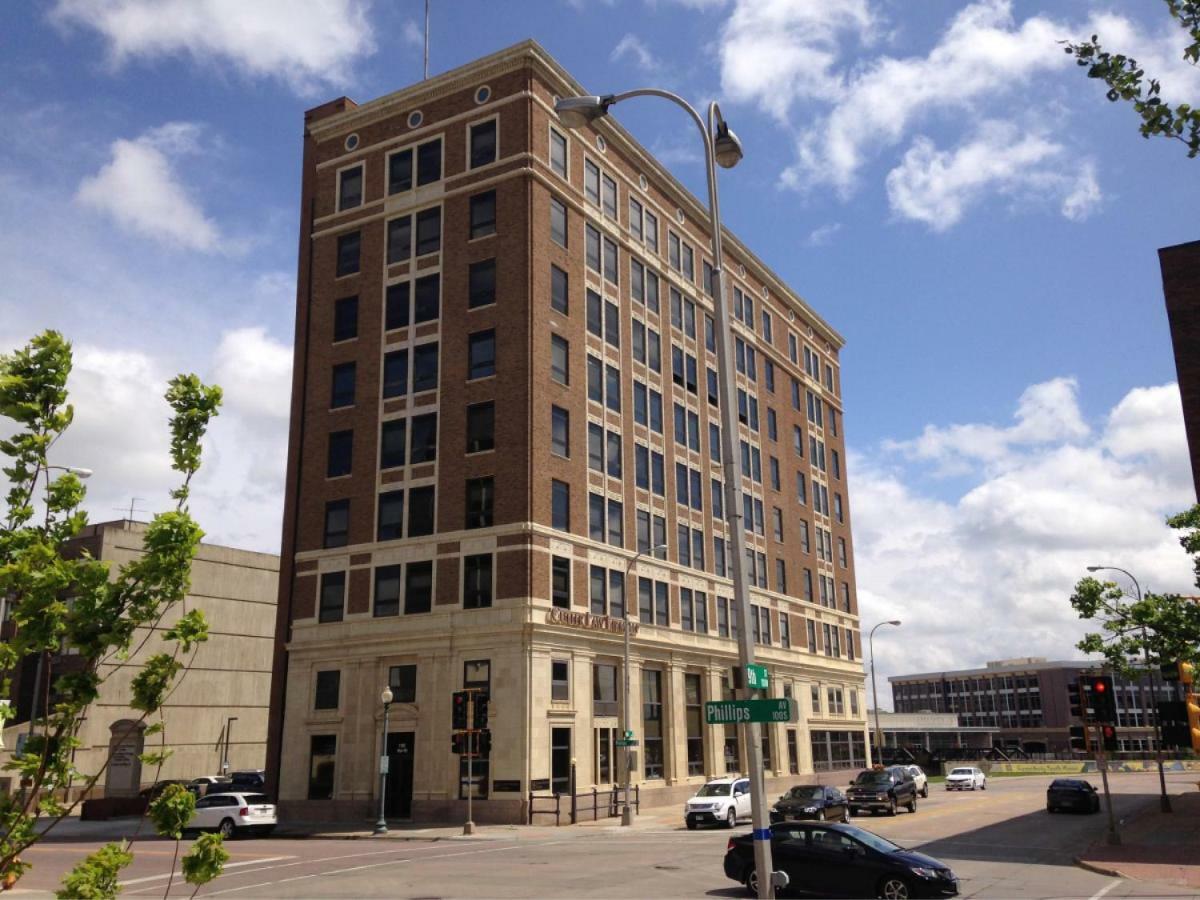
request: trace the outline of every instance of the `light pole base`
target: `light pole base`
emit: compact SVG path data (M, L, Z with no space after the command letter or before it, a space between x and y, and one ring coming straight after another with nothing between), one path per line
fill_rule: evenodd
M1107 834L1107 843L1111 845L1121 845L1121 839L1119 833L1110 830Z
M373 832L376 835L383 835L388 833L388 828L385 821L381 820L375 824Z
M627 804L622 808L621 819L621 826L626 827L632 826L633 822L633 808Z
M463 830L463 835L469 836L474 834L476 829L475 823L472 821L468 821L464 823Z
M1163 793L1160 797L1160 811L1164 813L1172 813L1173 811L1172 805L1169 796Z

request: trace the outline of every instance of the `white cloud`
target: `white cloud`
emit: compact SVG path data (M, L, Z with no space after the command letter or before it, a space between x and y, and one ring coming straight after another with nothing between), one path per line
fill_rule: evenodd
M295 3L288 0L259 0L250 4L233 0L59 0L51 13L51 20L65 26L83 26L96 30L107 40L111 62L118 67L135 58L154 59L184 54L211 66L231 65L251 77L279 77L300 92L311 93L327 85L344 85L351 82L351 65L357 58L371 54L376 48L367 15L369 0L323 0L319 3Z
M424 44L424 31L423 27L413 20L407 20L404 25L402 31L402 36L405 42L413 46L423 48Z
M1022 134L1011 123L992 121L982 123L975 135L952 152L938 150L928 137L917 137L899 165L886 175L886 187L892 211L903 218L922 222L941 232L958 223L968 209L992 193L1042 201L1060 197L1063 216L1077 221L1087 217L1101 199L1092 164L1085 163L1081 172L1079 162L1069 158L1063 146L1037 134Z
M290 412L292 349L270 338L263 327L249 327L225 332L214 354L213 368L215 381L225 386L225 405L251 418L264 418L286 422Z
M84 178L75 197L83 205L110 216L123 228L170 245L207 252L218 249L220 235L216 224L207 217L178 180L173 162L177 157L196 154L199 128L195 123L175 122L150 130L135 140L120 139L111 144L111 159L97 174Z
M659 72L662 67L660 61L652 54L647 46L635 35L631 33L626 33L614 48L610 55L610 61L616 63L620 62L629 57L642 72L650 74Z
M846 33L869 40L876 20L866 0L738 0L722 32L720 44L722 88L732 101L752 102L779 120L785 120L789 109L798 99L819 97L832 101L844 87L843 77L832 71L839 58L839 41Z
M806 245L810 247L817 247L829 245L833 238L843 227L841 223L828 223L817 228L812 231L806 240Z
M972 423L927 427L919 438L897 441L851 457L856 570L862 620L866 628L883 619L901 618L900 632L876 635L877 668L886 675L978 666L993 659L1031 655L1078 659L1074 645L1087 628L1070 607L1067 598L1088 564L1108 563L1128 568L1154 590L1194 591L1190 562L1163 519L1195 502L1177 385L1134 389L1114 407L1100 428L1089 429L1079 409L1075 382L1060 378L1025 390L1011 424ZM919 488L923 463L939 471L948 458L956 460L966 487L949 496L936 496ZM890 705L887 689L881 681L881 697Z

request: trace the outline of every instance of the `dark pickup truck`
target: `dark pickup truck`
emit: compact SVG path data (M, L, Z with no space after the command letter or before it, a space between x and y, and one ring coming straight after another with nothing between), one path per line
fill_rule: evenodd
M895 815L899 806L904 806L911 812L916 813L918 792L915 781L903 766L888 766L861 771L846 792L847 804L852 815L867 811L884 811L891 815Z

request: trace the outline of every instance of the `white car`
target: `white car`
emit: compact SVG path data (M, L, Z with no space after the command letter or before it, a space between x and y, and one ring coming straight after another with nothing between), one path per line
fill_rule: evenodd
M228 790L231 780L230 776L220 775L207 775L194 778L187 784L188 790L198 797L203 796L210 792L215 793L222 790Z
M986 775L977 767L956 767L946 776L946 790L965 790L969 789L973 791L977 788L985 791L987 787Z
M736 825L738 819L750 816L751 812L750 779L742 778L726 778L709 781L695 795L686 802L684 809L685 823L688 829L694 829L700 824L722 824L731 829Z
M912 777L916 785L919 796L926 799L929 795L928 778L919 765L909 765L905 767L907 771Z
M277 824L276 809L267 796L259 793L213 793L197 800L195 811L187 827L188 831L216 831L226 838L230 838L239 833L269 834Z

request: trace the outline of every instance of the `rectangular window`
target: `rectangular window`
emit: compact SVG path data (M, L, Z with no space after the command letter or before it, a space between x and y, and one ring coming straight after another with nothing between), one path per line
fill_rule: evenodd
M383 373L383 398L388 398L407 395L408 391L408 379L409 359L407 350L397 350L385 354Z
M417 146L417 185L421 186L435 182L442 177L442 142L439 138Z
M659 248L659 229L657 216L648 210L645 213L645 223L644 232L646 247L656 255ZM657 305L655 309L657 312Z
M388 220L386 231L386 259L388 266L410 259L412 251L412 216L406 215Z
M417 666L410 664L389 667L388 684L393 693L393 702L400 703L416 703Z
M603 303L601 295L589 288L585 293L585 307L586 316L585 321L588 332L598 337L603 337Z
M328 501L325 506L325 514L323 544L324 548L332 548L346 546L348 541L350 499L339 499L341 500Z
M409 563L406 568L405 579L405 600L404 611L406 615L430 612L432 604L432 592L433 578L431 561Z
M685 673L684 677L685 699L685 712L688 776L701 776L705 774L704 761L704 724L701 682L701 676L697 674Z
M310 767L307 798L311 800L331 800L334 796L337 735L311 735L310 740Z
M563 314L568 314L569 308L569 285L568 276L565 271L552 264L551 269L551 308Z
M606 432L606 470L609 477L622 478L622 445L621 436L614 432Z
M386 292L385 329L390 330L406 327L410 324L411 312L410 296L411 292L411 282L405 281L387 286Z
M374 572L374 592L373 615L376 617L399 616L402 567L398 565L378 566Z
M357 337L358 313L358 296L340 298L335 302L334 307L333 342L339 342Z
M654 582L655 594L655 625L662 627L668 627L670 623L669 610L669 592L668 585L664 582Z
M585 159L585 175L584 180L585 196L588 201L595 205L599 206L600 200L600 171L598 166L590 160Z
M408 501L408 537L414 537L432 534L434 530L435 490L434 486L426 486L409 489Z
M717 597L717 633L719 637L729 637L730 633L729 622L729 602L728 598L722 597Z
M335 622L342 621L344 615L346 572L328 572L321 574L318 619L318 623Z
M437 453L437 413L432 413L414 417L411 421L411 442L409 460L411 464L415 464L435 461Z
M564 385L569 384L569 342L564 338L558 335L551 335L551 369L550 373L553 380Z
M680 625L683 631L695 631L694 618L694 601L692 589L680 588Z
M495 444L494 435L495 407L492 401L471 405L467 406L467 430L466 453L474 453L494 449Z
M631 237L636 241L641 242L643 239L643 208L642 204L630 195L628 208L629 220L628 225Z
M494 304L496 300L496 262L494 258L470 264L469 272L468 308L476 308Z
M347 430L330 433L328 437L327 477L339 477L351 474L352 465L353 430Z
M551 598L553 607L569 609L571 604L571 559L563 557L555 556L552 559L551 584Z
M392 154L388 158L388 194L390 195L411 190L413 186L413 168L414 154L413 149L409 148Z
M563 531L570 531L570 487L568 483L557 480L552 480L552 528Z
M377 541L399 540L402 536L404 513L404 490L394 490L380 494L378 511L377 536Z
M550 166L552 170L563 178L567 178L568 170L568 149L567 138L561 133L552 127L549 131L550 137Z
M497 119L474 124L470 128L470 168L472 169L489 164L497 159Z
M569 434L569 411L557 406L552 406L551 413L551 449L553 453L565 457L570 457Z
M565 203L557 198L551 196L550 203L550 232L552 240L564 248L568 246L567 213L567 208Z
M468 337L468 380L471 380L494 375L496 370L496 352L495 329L472 333Z
M441 242L441 207L434 207L416 213L416 245L415 254L419 256L440 251Z
M465 529L492 527L494 520L494 501L495 493L493 476L467 479L466 485L465 508Z
M606 174L602 176L602 206L604 215L614 220L617 220L617 186L615 180Z
M618 712L617 687L617 670L615 665L593 664L593 716L616 716Z
M490 190L470 197L470 240L488 236L496 233L497 227L496 190Z
M589 223L585 227L585 261L588 268L600 274L602 265L601 258L601 239L599 230Z
M565 660L551 660L551 701L569 702L569 662Z
M493 596L492 584L493 580L493 554L465 555L463 562L464 567L463 586L463 609L491 608Z
M360 272L361 234L357 230L346 234L340 235L337 240L336 277L342 277Z
M662 671L644 669L642 673L643 693L643 728L645 747L644 752L645 762L644 775L646 779L662 779L664 763L663 744Z
M607 540L609 544L620 547L624 546L623 533L623 503L609 498L607 502Z

